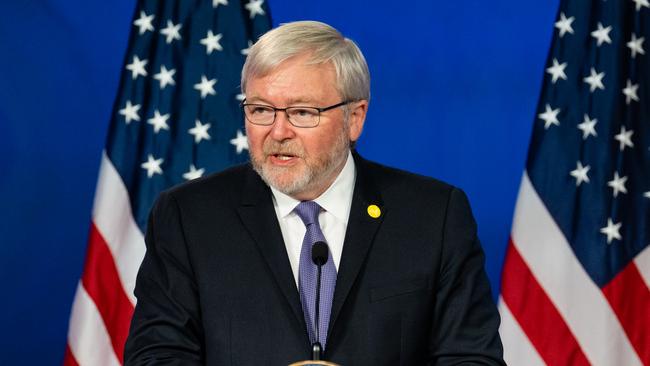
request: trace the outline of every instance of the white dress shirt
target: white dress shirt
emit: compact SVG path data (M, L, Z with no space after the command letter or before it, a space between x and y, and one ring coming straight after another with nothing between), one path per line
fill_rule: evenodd
M338 270L343 248L343 244L347 227L356 177L356 170L352 154L349 152L345 166L330 187L314 201L320 205L322 209L319 215L320 226L332 255L336 269ZM280 226L286 249L296 283L298 287L298 278L300 254L303 240L306 231L306 227L298 215L293 210L301 202L271 187L273 198L274 207Z

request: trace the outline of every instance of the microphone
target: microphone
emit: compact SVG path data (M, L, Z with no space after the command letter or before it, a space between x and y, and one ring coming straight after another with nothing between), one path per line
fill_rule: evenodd
M312 245L312 260L317 266L317 278L315 308L315 329L316 341L312 346L312 360L321 360L322 347L320 342L319 325L320 296L321 284L321 276L322 266L328 262L328 247L326 243L322 241L318 241Z
M328 247L326 243L322 241L318 241L312 245L312 260L317 266L321 266L327 263L328 259Z

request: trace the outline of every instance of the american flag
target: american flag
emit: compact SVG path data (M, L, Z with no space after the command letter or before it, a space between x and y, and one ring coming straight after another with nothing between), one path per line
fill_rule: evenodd
M647 48L650 38L650 3L646 0L569 0L561 2L554 28L554 40L548 57L544 80L526 166L519 192L509 246L504 266L499 304L502 321L501 333L507 363L515 365L650 365L650 55Z
M243 128L243 116L239 107L241 99L239 84L240 73L248 50L252 43L271 26L268 5L262 0L184 0L145 0L139 2L134 17L130 41L101 164L94 204L85 266L76 291L69 328L64 365L122 365L123 351L136 299L133 294L136 275L145 251L143 235L149 210L160 192L174 185L247 160L247 143Z

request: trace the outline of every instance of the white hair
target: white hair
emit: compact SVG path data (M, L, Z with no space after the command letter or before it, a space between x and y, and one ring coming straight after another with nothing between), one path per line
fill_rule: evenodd
M355 42L342 36L337 30L327 24L315 21L298 21L284 24L264 34L251 48L243 68L241 78L241 84L242 92L245 93L247 80L253 77L260 77L266 75L283 62L290 58L305 54L311 54L310 64L320 64L332 62L336 73L337 80L336 87L342 98L349 101L370 100L370 77L366 60Z

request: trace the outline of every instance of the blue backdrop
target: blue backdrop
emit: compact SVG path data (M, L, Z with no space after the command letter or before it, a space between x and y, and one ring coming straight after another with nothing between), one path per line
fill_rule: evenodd
M270 1L274 24L307 18L327 22L358 42L369 62L372 78L372 99L365 130L358 148L364 157L447 181L464 189L471 200L487 258L487 268L496 297L502 261L542 79L558 1L473 0L451 1L328 0ZM6 1L0 13L0 226L0 277L4 288L0 306L0 355L3 365L60 365L66 342L67 324L75 289L82 269L93 197L101 153L130 30L135 0L94 1L70 0Z

